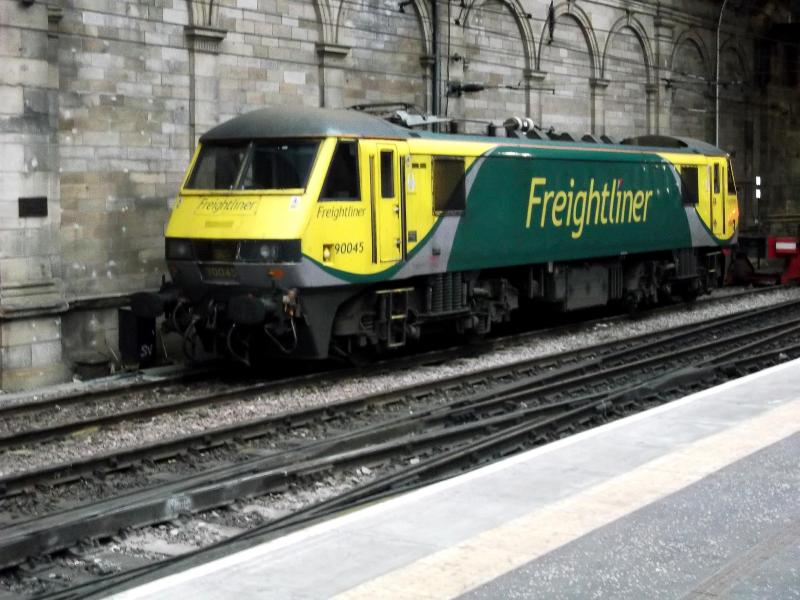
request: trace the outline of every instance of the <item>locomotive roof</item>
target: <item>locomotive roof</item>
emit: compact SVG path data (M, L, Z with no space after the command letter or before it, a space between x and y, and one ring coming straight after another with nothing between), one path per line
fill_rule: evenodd
M353 110L340 110L310 107L276 106L256 110L236 117L213 128L200 138L200 142L229 140L280 138L346 136L403 139L410 137L410 131L376 116Z
M653 153L660 152L682 153L724 157L729 156L725 151L704 141L687 137L660 136L652 135L629 138L620 143L614 144L589 142L585 141L573 141L508 137L496 137L476 135L454 134L444 134L425 131L413 131L410 137L420 137L430 139L455 139L479 141L486 142L543 146L566 150L573 149L595 151L600 152L611 149L620 149Z
M392 123L384 119L361 111L310 107L274 106L257 110L238 116L211 129L200 138L200 142L280 138L327 137L335 136L397 139L420 138L448 140L479 140L484 142L545 145L565 149L599 150L622 147L631 150L683 152L712 156L728 156L724 151L704 141L690 138L653 135L641 136L627 139L621 144L604 144L521 138L492 137L476 135L450 134L435 133L423 130L410 130Z
M656 135L646 135L637 137L629 138L623 141L623 145L632 145L640 147L665 149L690 151L709 156L728 156L725 151L705 141L693 138L687 137Z

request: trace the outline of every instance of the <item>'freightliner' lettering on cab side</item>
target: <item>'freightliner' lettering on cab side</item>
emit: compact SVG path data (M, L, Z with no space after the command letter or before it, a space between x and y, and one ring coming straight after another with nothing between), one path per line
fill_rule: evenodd
M619 179L604 182L601 189L592 177L587 186L582 189L575 190L575 179L570 179L570 187L568 191L546 189L547 179L543 177L533 177L531 183L526 222L526 228L531 228L532 224L543 228L547 226L572 228L571 235L572 239L578 239L583 235L585 227L599 225L638 223L646 223L649 203L654 193L650 190L622 190L623 180Z

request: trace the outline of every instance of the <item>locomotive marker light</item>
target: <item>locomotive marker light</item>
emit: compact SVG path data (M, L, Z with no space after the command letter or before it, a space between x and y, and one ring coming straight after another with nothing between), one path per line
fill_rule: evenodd
M166 258L172 260L188 260L192 258L192 246L190 240L180 239L176 239L166 238Z
M758 225L758 204L761 198L761 176L756 176L755 184L756 183L755 195L754 210L753 209L754 217L754 223Z

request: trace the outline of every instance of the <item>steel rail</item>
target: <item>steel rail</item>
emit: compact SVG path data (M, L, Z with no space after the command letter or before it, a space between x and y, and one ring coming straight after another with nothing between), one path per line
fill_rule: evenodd
M209 379L208 368L212 369L212 376L223 369L213 363L159 379L128 382L123 385L102 387L72 393L48 396L32 402L0 406L0 419L80 404L97 403L104 400L114 402L128 394L154 389L164 386ZM410 356L393 357L371 364L371 368L395 368L405 360L411 367L416 364L451 358L460 351L467 357L483 350L488 351L510 344L523 342L527 339L589 327L601 323L611 323L628 319L630 315L624 314L567 324L549 328L536 329L504 336L484 338L479 344L444 348L420 353ZM785 285L749 289L722 296L697 300L687 306L716 303L743 297L760 295L792 287ZM237 386L236 391L255 394L270 391L273 381ZM688 305L680 304L656 307L636 314L637 319L666 313ZM358 367L341 371L332 369L300 376L305 377L323 376L335 374L346 377L362 373Z
M353 434L346 434L243 464L220 468L197 475L71 509L5 528L0 543L0 567L13 566L31 556L46 554L68 547L81 539L110 535L123 528L138 527L217 507L241 498L269 493L284 486L293 478L318 474L334 467L343 468L354 463L417 452L425 448L435 448L439 452L449 444L483 437L498 427L567 407L567 415L577 414L574 405L591 403L592 397L589 401L577 399L551 406L546 405L446 428L447 414L417 415L400 419L387 426L371 427Z
M318 372L306 375L269 382L237 387L233 389L153 405L37 428L30 429L0 436L0 452L16 446L51 440L82 431L138 419L142 419L218 403L241 400L258 394L285 389L299 384L315 382L321 378ZM700 326L696 324L686 325L654 334L644 334L621 341L607 342L593 347L567 352L564 356L580 357L592 352L598 352L625 342L634 344L630 349L617 351L621 355L663 344L658 335L675 336L676 340L692 336L702 331L707 331L726 324L731 324L799 305L799 301L791 301L730 316L719 317ZM408 357L405 362L415 364L430 358L424 355L419 357ZM353 371L334 374L334 379L352 377ZM396 368L403 364L403 360L391 364ZM648 340L643 345L635 345L639 340ZM499 367L497 371L504 371L507 367ZM451 357L454 349L448 349Z
M496 393L505 393L539 384L539 393L556 390L561 387L556 381L574 373L582 374L601 364L594 356L596 352L592 347L582 351L591 357L583 362L574 362L563 368L542 373L532 372L532 366L543 360L546 365L551 356L525 360L511 365L491 368L484 373L454 376L446 380L415 385L377 395L362 396L323 407L315 407L292 413L283 413L126 450L119 451L21 473L16 473L0 478L0 498L21 492L33 485L65 483L89 473L126 469L144 460L156 461L172 458L185 452L207 450L225 445L233 440L246 441L303 424L330 421L340 417L341 412L362 410L367 406L386 405L407 401L409 397L420 398L436 393L442 389L457 389L484 382L489 377L498 378L515 376L522 377L522 381L495 386ZM746 316L758 317L781 308L792 307L790 303L777 307L760 309L732 317L737 322ZM677 340L684 339L687 325L662 332L669 339L669 333ZM713 329L713 322L700 327L692 326L694 333ZM599 346L607 349L630 340L603 343ZM616 354L619 358L636 349L624 348ZM647 340L645 345L652 346L651 335L638 336ZM730 323L731 317L724 317L724 323ZM551 387L541 387L550 380Z
M574 417L608 412L609 408L615 407L620 408L637 401L637 393L654 393L645 385L640 389L629 389L588 404L584 404L554 416L547 420L532 423L526 422L495 433L473 445L441 453L432 459L391 474L355 489L259 527L254 528L237 536L216 543L213 547L226 546L245 540L251 540L326 516L364 504L373 502L382 497L396 495L477 467L495 460L497 456L504 457L508 452L497 452L498 448L511 443L516 446L527 437L533 440L533 446L541 441L541 430L548 425L562 425ZM745 363L789 353L800 354L800 342L746 358L732 360L716 366L720 371L735 370ZM438 470L456 461L466 461L466 466L457 468L454 473L438 473L436 477L428 478L422 477L425 473ZM191 553L195 556L215 548L208 547ZM697 380L701 382L706 373L699 368ZM684 385L689 382L682 376L676 376ZM487 455L487 450L495 450L495 455ZM483 454L483 460L476 459Z
M196 475L49 515L0 529L0 568L12 566L31 556L46 554L68 547L81 539L101 537L127 527L138 527L217 507L232 501L257 494L266 494L284 486L290 480L323 472L334 467L343 468L347 465L401 453L415 452L424 447L435 447L483 434L501 421L497 418L444 428L445 415L420 415L400 419L386 427L370 427L355 433L346 434L240 464L219 468ZM538 412L549 412L551 407L541 406Z
M547 418L523 422L453 448L437 451L436 456L423 460L419 464L403 468L339 495L319 502L225 540L183 555L83 584L46 596L52 599L83 597L91 594L108 592L144 576L153 576L182 565L190 566L202 557L211 557L248 547L313 522L389 496L393 496L473 469L526 448L538 445L547 440L548 433L563 431L565 427L570 428L570 420L578 419L584 426L602 413L604 422L610 416L609 409L618 414L628 405L635 403L646 403L653 390L648 388L621 391L602 399L575 407ZM749 357L730 360L715 367L720 370L729 371L738 370L745 363L770 357L779 357L784 353L800 354L800 344L793 344ZM682 376L672 377L687 384ZM709 359L707 367L716 359ZM655 401L664 402L659 396ZM698 376L703 369L697 369Z
M527 431L530 427L582 418L580 425L597 418L596 411L624 402L633 403L636 392L654 394L654 389L669 387L676 375L685 384L688 369L680 367L670 371L655 388L652 382L620 388L613 393L600 394L532 407L522 406L505 414L444 427L459 415L439 407L422 414L403 417L331 439L318 441L307 446L230 467L225 467L173 482L19 524L4 530L0 548L0 566L9 566L33 554L47 553L69 546L82 537L96 537L109 534L121 528L168 520L184 513L208 509L242 497L269 492L288 478L317 473L330 467L378 457L401 449L407 453L420 447L431 446L441 453L441 445L452 439L462 440L471 438L479 432L490 432L476 443L482 448L483 441L497 436L495 430L513 431L523 424ZM800 325L747 344L744 349L751 350L799 332ZM692 369L693 379L706 378L704 369ZM711 366L718 358L712 357L701 362L700 366ZM538 395L536 389L528 389L528 400ZM549 418L541 414L566 409ZM532 415L540 418L531 424ZM388 435L397 438L385 442Z
M516 387L521 388L562 378L571 373L581 373L599 365L597 354L621 345L629 347L616 351L616 356L621 357L636 351L636 342L644 341L643 347L654 347L653 334L643 334L634 338L614 341L560 355L550 355L492 368L480 373L453 376L443 380L415 385L378 395L362 396L321 407L314 407L293 413L284 413L135 448L106 454L26 472L13 474L0 478L0 497L22 492L26 487L46 482L66 482L95 471L124 469L145 459L162 460L190 450L205 450L224 445L235 439L248 440L262 436L266 433L295 426L300 422L326 421L337 418L336 412L360 410L367 405L385 405L400 402L409 397L423 397L444 389L453 389L503 377L523 377L522 383L510 383L508 388L500 386L499 391L507 392ZM663 342L670 339L677 341L685 339L687 334L694 334L798 306L800 302L788 302L782 304L715 319L701 326L693 324L659 332ZM542 370L565 356L569 365L540 374L535 371L537 366ZM74 426L73 432L84 428L86 424L79 428ZM587 357L581 363L579 357ZM40 435L35 431L30 436ZM6 447L12 445L8 439Z
M160 378L134 380L135 377L147 377L145 369L129 376L132 381L127 381L123 378L114 381L122 385L100 385L94 388L63 394L49 394L40 391L36 394L44 394L44 397L30 401L4 405L0 406L0 420L20 415L81 403L98 402L102 400L115 400L119 394L129 394L171 385L196 382L197 380L208 379L220 369L213 363L202 368L188 368L173 375L164 376Z

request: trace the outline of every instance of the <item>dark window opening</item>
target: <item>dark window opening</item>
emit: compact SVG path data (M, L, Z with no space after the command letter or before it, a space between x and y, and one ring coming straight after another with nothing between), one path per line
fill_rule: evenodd
M714 193L717 194L720 192L721 183L720 185L720 167L719 163L714 163L713 170L713 177L714 181L713 184Z
M318 141L275 141L271 142L255 142L250 160L242 177L241 189L248 190L272 190L305 188L319 145Z
M682 166L680 171L681 185L681 192L684 205L695 205L699 203L698 167L694 166Z
M729 160L728 165L728 178L727 176L728 184L727 182L728 188L728 194L732 195L736 195L736 188L733 171L732 166Z
M449 157L438 157L433 159L433 175L434 213L455 212L464 211L466 206L465 171L465 163L463 158Z
M193 171L186 185L186 189L213 190L276 190L305 188L319 147L319 140L268 140L248 143L203 145Z
M395 198L394 185L394 151L380 151L380 158L381 194L382 198Z
M48 211L47 197L41 196L43 197L22 197L18 198L18 214L19 218L39 217L47 217Z
M798 66L800 63L798 46L795 44L783 44L784 54L784 59L783 63L784 69L784 77L785 85L789 87L796 87L798 83Z
M236 145L204 145L197 160L191 177L186 186L189 189L228 190L233 189L248 150L248 144L240 144Z
M356 141L339 141L335 150L325 181L320 198L321 201L345 200L360 200L360 191L358 161L358 150Z

